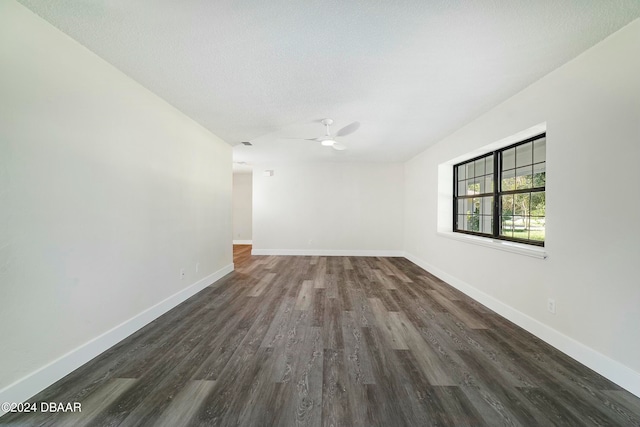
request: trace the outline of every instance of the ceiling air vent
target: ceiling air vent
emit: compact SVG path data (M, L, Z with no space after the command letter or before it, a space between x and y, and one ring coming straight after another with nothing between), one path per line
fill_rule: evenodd
M252 146L252 143L251 143L247 141L240 142L244 145L247 146Z

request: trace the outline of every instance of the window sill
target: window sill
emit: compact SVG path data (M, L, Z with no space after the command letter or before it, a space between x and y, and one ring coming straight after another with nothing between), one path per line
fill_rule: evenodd
M459 233L438 231L438 235L452 239L464 242L500 250L532 257L540 259L547 259L547 254L544 247L540 247L518 243L471 235Z

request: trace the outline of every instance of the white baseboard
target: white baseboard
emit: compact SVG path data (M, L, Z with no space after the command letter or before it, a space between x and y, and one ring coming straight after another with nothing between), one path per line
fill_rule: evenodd
M450 274L406 252L403 256L417 265L433 274L472 298L556 348L566 354L637 396L640 397L640 373L636 372L628 367L604 355L576 340L509 306Z
M234 265L230 264L171 296L106 332L75 349L17 381L0 390L0 402L14 402L19 403L25 401L113 346L168 311L234 270ZM6 413L0 409L0 417Z
M403 257L405 253L401 251L381 250L335 250L313 249L254 249L252 251L252 255L271 255L294 256L352 256L375 257Z
M233 240L233 244L236 245L248 245L252 244L252 240Z

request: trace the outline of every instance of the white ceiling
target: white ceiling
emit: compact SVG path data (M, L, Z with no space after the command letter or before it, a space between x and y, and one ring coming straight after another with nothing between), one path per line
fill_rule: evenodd
M640 0L483 0L351 1L337 0L319 1L191 0L175 1L127 0L19 0L23 4L234 146L234 160L245 162L320 160L357 161L404 161L574 57L640 15ZM350 149L339 153L316 142L284 138L288 137L314 138L325 132L319 120L326 117L334 118L333 132L356 120L362 125L357 132L339 139ZM237 145L240 141L252 141L253 147Z

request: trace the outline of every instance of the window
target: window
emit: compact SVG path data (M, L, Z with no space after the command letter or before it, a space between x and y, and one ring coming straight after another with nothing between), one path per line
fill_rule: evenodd
M546 208L545 190L546 178L546 134L542 134L518 143L464 162L454 165L454 224L453 231L457 232L536 245L544 247Z

